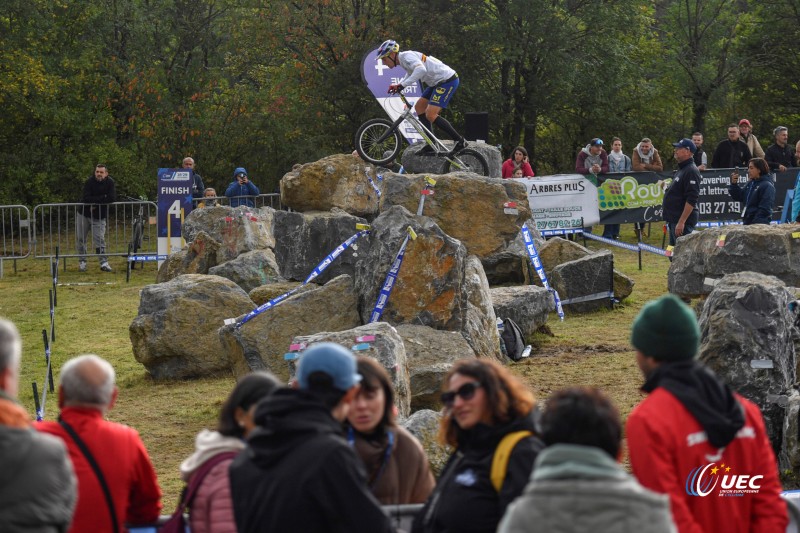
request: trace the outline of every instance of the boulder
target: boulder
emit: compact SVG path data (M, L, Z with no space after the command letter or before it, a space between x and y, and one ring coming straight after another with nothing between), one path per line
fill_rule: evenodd
M438 439L438 435L442 416L440 412L424 409L414 413L406 420L401 425L419 440L422 446L428 459L431 469L435 477L438 478L447 462L452 451L449 447L440 443Z
M269 370L282 380L288 381L289 371L284 359L293 338L302 335L309 335L323 331L332 332L347 330L361 325L357 310L357 302L352 280L349 276L344 275L333 279L325 285L292 296L252 319L237 329L233 324L219 328L219 335L230 357L230 366L237 378L253 370ZM248 311L253 309L252 304Z
M367 165L359 158L354 157L350 154L335 154L305 165L284 175L280 183L281 200L283 205L300 212L315 211L331 211L335 206L355 216L372 216L378 212L378 198L366 175L367 171L377 187L382 187L374 168Z
M203 231L199 231L192 242L179 252L169 255L159 269L157 276L157 283L164 282L184 274L208 274L210 269L217 265L217 254L220 244Z
M262 285L253 289L249 292L249 296L256 306L260 306L269 301L292 290L298 288L296 294L310 290L318 286L314 284L309 284L303 285L298 282L288 282L278 282Z
M466 311L464 324L461 329L461 333L479 357L493 358L499 362L505 362L500 347L500 339L490 293L490 288L480 261L475 255L469 255L465 266L463 290L466 303Z
M683 297L696 297L707 294L713 289L713 282L728 274L749 271L775 276L789 286L800 286L800 237L793 237L798 232L797 227L790 224L770 225L757 224L746 226L732 226L706 229L678 239L668 274L668 288L670 292Z
M401 157L401 162L404 168L407 173L419 173L440 174L446 162L445 157L435 157L428 155L418 155L425 143L417 143L406 148ZM501 178L502 156L498 148L489 144L477 142L467 141L467 147L475 150L483 155L486 159L489 171L489 176L493 178ZM451 150L455 142L449 140L443 140L443 143Z
M325 342L331 342L339 344L349 349L360 344L369 344L369 348L354 351L354 355L369 357L381 364L388 372L391 378L395 393L395 404L401 417L407 417L410 413L411 398L412 394L410 385L407 356L403 341L395 328L384 322L376 322L344 331L334 332L323 332L311 335L294 337L292 344L305 343L309 346L316 343ZM373 335L376 340L365 343L356 341L357 337ZM293 367L290 367L290 374L294 378Z
M278 283L286 281L280 275L274 252L269 249L246 251L235 258L209 270L209 274L221 276L231 280L248 292L262 285L273 283Z
M217 264L221 264L236 257L241 254L253 250L272 249L275 245L272 229L273 219L275 210L269 207L253 208L242 206L235 208L224 206L216 206L193 210L184 222L183 235L187 242L193 242L201 231L207 233L212 239L220 244L217 254Z
M358 231L355 226L360 223L366 223L365 219L353 216L335 207L329 212L314 212L304 213L280 211L275 213L274 226L275 256L280 267L281 274L284 278L300 281L304 281L314 268L339 246ZM315 279L313 283L322 284L342 274L353 276L362 238L355 242L328 266L324 273Z
M585 313L594 311L601 308L608 308L610 300L605 294L613 290L613 254L608 250L602 250L587 256L561 264L555 267L549 277L550 284L558 293L563 305L565 313ZM564 303L572 299L574 303Z
M786 404L785 410L787 415L784 418L782 430L782 441L778 455L779 471L783 473L791 472L793 474L792 485L789 486L797 487L800 480L800 393L794 389L789 392L785 402ZM788 486L785 482L783 486Z
M529 285L527 286L505 287L493 288L490 292L495 314L500 319L510 318L519 326L528 343L538 328L546 324L549 312L556 310L552 293L542 287Z
M253 303L244 291L234 283L221 277L197 274L187 274L163 283L147 286L142 289L138 313L128 329L135 359L142 364L155 379L183 379L231 372L227 352L220 341L217 331L226 318L239 315L253 309Z
M475 357L475 352L461 335L457 332L435 330L426 326L403 324L397 326L396 330L403 342L407 359L411 393L411 410L416 411L420 409L441 409L440 399L442 380L455 362L460 359Z
M701 333L700 359L736 391L759 406L764 416L768 434L776 450L780 447L785 411L775 400L778 396L787 395L796 379L796 354L792 340L796 331L788 305L793 298L782 282L775 277L749 272L726 275L717 284L706 300L699 318Z
M534 279L539 280L538 276L531 265L520 227L519 231L513 241L509 242L504 250L481 259L490 286L506 284L523 285L529 285ZM526 222L537 251L546 243L536 226L535 220L531 218Z

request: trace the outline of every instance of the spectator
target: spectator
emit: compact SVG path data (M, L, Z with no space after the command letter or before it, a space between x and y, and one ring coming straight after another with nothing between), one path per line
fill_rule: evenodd
M185 169L189 169L193 171L193 179L192 194L193 198L202 198L206 189L201 176L194 170L195 166L195 161L190 157L185 157L182 162L182 167Z
M765 157L770 169L775 172L785 172L787 168L796 166L795 155L788 143L788 128L781 126L777 126L773 132L775 142L767 148Z
M415 519L412 531L430 533L455 531L462 532L495 531L508 505L522 493L532 470L535 459L544 444L534 434L533 409L535 401L532 393L504 367L493 361L482 359L465 359L456 362L444 379L442 401L444 408L440 431L442 441L455 449L442 472L435 490ZM500 486L496 489L491 476L493 458L504 437L512 434L525 437L510 449L505 475L494 481Z
M575 170L579 173L588 176L593 176L593 178L588 178L595 185L597 185L597 175L602 173L604 174L609 172L609 166L607 154L603 148L603 140L598 138L593 138L588 145L581 150L576 159Z
M366 467L368 484L375 497L383 504L408 504L423 503L429 496L435 484L426 455L419 442L407 431L395 423L394 393L390 378L386 370L374 360L366 357L358 357L357 362L358 373L362 377L360 390L351 407L347 419L347 440Z
M758 407L734 392L705 366L695 361L699 346L700 333L695 315L690 308L673 295L667 295L645 305L633 323L631 342L636 351L636 360L645 378L642 390L650 395L633 409L627 420L626 433L632 472L643 486L669 496L674 520L680 533L722 532L731 533L784 533L788 522L786 503L782 501L776 460ZM724 474L757 476L760 487L755 493L735 494L739 497L721 497L719 480Z
M740 139L740 135L739 128L734 124L728 124L728 138L720 142L715 149L712 161L712 168L732 168L747 165L752 157L751 153L746 143Z
M76 244L79 257L79 271L83 272L87 271L86 254L86 237L91 230L92 236L92 241L95 252L99 257L100 269L106 272L112 271L105 253L105 239L106 221L108 214L108 205L116 201L116 196L114 180L109 176L106 164L97 164L94 171L94 176L88 178L84 184L83 193L81 201L85 205L81 207L80 213L76 212Z
M740 137L747 145L750 152L753 157L764 158L765 154L757 138L751 132L751 122L747 119L741 119L739 122L739 127Z
M257 402L281 387L281 383L271 374L264 372L255 372L246 375L238 382L222 407L216 432L204 429L197 435L195 452L180 465L181 477L188 484L200 468L209 461L220 456L225 457L212 467L202 480L189 509L189 525L193 533L211 532L216 533L236 533L236 529L228 470L235 455L245 447L245 439L255 427L253 416Z
M357 372L355 358L349 350L333 343L320 343L310 347L301 356L293 389L280 389L260 402L256 408L255 419L258 426L250 435L246 452L237 457L229 470L236 523L240 533L289 531L308 532L390 532L391 524L367 485L363 466L343 435L342 425L359 390L360 376Z
M76 500L76 479L63 442L54 437L33 431L27 412L16 402L22 348L20 335L13 323L0 318L0 525L3 531L23 532L56 533L66 531L72 518Z
M693 156L696 146L690 139L685 138L677 143L672 143L675 148L674 155L680 165L670 185L665 192L663 200L663 217L668 227L670 245L674 246L678 237L690 234L694 229L699 217L695 208L699 195L699 185L702 179L699 171L694 163Z
M260 193L259 189L249 180L247 172L243 167L237 167L234 172L234 179L225 191L225 196L230 198L230 207L236 207L241 206L254 207L255 205L253 197L257 197Z
M70 360L62 366L59 383L59 406L61 410L58 422L47 421L38 424L38 430L57 436L66 443L78 480L78 502L69 533L80 533L92 531L122 532L127 524L152 524L158 519L161 508L161 494L154 469L144 445L136 431L127 426L105 420L108 411L113 407L118 395L113 367L106 361L95 355L83 355Z
M620 138L614 137L612 140L612 151L608 154L609 172L612 173L631 172L632 168L632 163L630 158L622 152L622 142Z
M521 146L517 146L514 150L511 157L504 162L501 169L502 177L504 178L516 177L514 174L516 169L522 169L522 177L533 177L534 173L529 163L527 150Z
M700 132L696 132L692 134L692 140L696 147L693 157L695 164L701 172L707 169L707 154L705 153L703 148L704 138L703 134Z
M524 174L523 170L520 168L516 169L515 168L513 178L522 178L524 177L523 173Z
M742 217L744 225L759 224L770 224L775 198L775 188L766 161L760 158L753 158L750 162L748 168L749 181L743 189L738 185L739 175L736 171L730 177L729 193L732 198L742 204Z
M634 149L632 159L632 167L634 171L648 171L659 172L663 171L663 165L659 153L654 147L651 140L645 137L640 142Z
M800 172L798 172L794 188L795 194L792 204L791 220L800 223ZM797 141L795 148L795 158L800 166L800 141Z
M547 446L537 457L536 465L524 493L510 505L498 529L499 533L520 533L557 531L561 533L605 532L622 533L671 533L676 531L670 514L668 498L644 488L620 466L622 427L617 409L603 393L594 388L577 387L558 391L549 398L541 422L543 440Z
M203 200L198 203L197 206L199 208L210 207L214 207L218 205L217 200L217 194L215 189L209 187L204 190L203 196Z

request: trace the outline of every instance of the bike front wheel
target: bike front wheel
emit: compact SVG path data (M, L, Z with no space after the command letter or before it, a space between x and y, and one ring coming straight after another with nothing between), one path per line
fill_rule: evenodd
M458 171L474 173L483 176L489 177L489 171L488 164L484 156L475 150L466 148L451 156L446 159L440 173L445 174Z
M355 138L355 146L360 157L365 161L375 165L385 165L393 161L398 155L401 149L401 137L395 128L393 131L393 123L385 119L371 119L364 123L357 132Z

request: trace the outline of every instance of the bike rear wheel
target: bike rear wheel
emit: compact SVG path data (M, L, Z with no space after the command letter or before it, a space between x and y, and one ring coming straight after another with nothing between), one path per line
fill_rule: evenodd
M130 244L130 248L132 251L132 255L136 255L138 251L142 248L143 234L143 224L141 220L138 219L133 222L133 234L132 239ZM134 261L131 265L131 268L134 269L136 264Z
M385 165L393 161L398 155L401 149L401 138L396 129L392 131L393 123L385 119L371 119L364 123L357 132L355 138L355 144L357 152L362 159L374 165Z
M468 148L461 150L452 156L445 160L441 173L445 174L458 171L475 173L484 176L489 177L489 171L488 164L484 156L475 150Z

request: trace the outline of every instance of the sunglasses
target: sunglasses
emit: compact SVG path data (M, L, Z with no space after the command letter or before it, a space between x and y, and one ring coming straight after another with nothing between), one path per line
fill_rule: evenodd
M477 389L482 385L478 382L470 382L461 386L455 391L449 391L441 394L441 400L444 405L451 408L457 396L467 401L473 398Z

